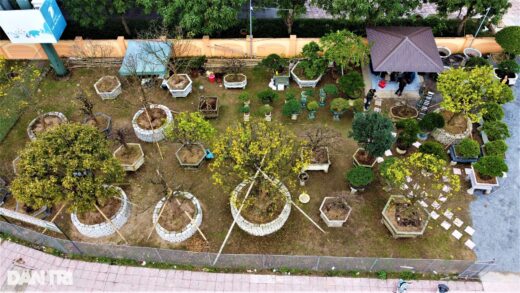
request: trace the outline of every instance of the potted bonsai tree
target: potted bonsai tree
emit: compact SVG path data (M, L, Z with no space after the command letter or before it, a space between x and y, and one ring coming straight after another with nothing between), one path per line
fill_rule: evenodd
M350 170L346 173L345 177L347 181L350 185L351 191L354 193L358 191L364 191L365 187L369 185L374 179L374 174L371 168L360 166L356 166Z
M339 134L332 130L327 128L319 127L315 127L306 131L305 134L306 139L305 146L302 150L302 159L305 153L310 153L310 160L309 164L305 165L301 172L312 171L323 171L327 174L331 163L329 152L329 148L333 147L334 143L338 138Z
M319 45L315 42L310 42L303 47L302 52L304 59L296 63L296 65L292 68L291 73L293 78L300 88L305 87L316 87L327 67L327 63L325 59L319 55L320 49Z
M340 98L336 98L331 101L331 103L330 108L333 115L333 119L334 121L338 121L340 120L340 116L348 109L349 109L350 105L346 99Z
M491 66L490 62L486 59L482 57L471 57L466 61L465 66L467 68L472 69L476 67L487 66Z
M498 68L494 69L494 73L496 78L502 81L503 80L507 77L507 84L511 86L515 85L518 78L518 74L520 71L520 65L514 60L505 60L498 64Z
M288 68L288 63L286 59L282 58L276 54L271 54L266 57L258 64L259 68L263 68L270 72L272 76L270 86L273 89L278 89L282 90L289 85L289 81L290 75Z
M344 93L345 97L351 99L357 99L362 97L363 91L365 86L363 78L361 74L356 71L351 71L346 74L340 77L338 81L338 87L340 91Z
M271 104L277 100L279 99L279 94L274 91L270 89L266 89L268 90L264 90L257 93L257 97L263 105L264 104Z
M375 166L376 158L382 156L386 150L390 149L395 140L394 136L392 135L393 125L390 119L377 112L368 111L370 112L359 112L354 114L354 119L352 125L352 130L348 135L357 141L360 148L357 149L353 156L354 164L360 166L371 167Z
M480 146L477 141L469 138L464 138L459 143L451 145L449 151L451 160L454 164L461 163L471 163L476 162L481 155L481 151Z
M319 106L318 102L314 101L312 101L307 104L307 110L309 111L308 115L308 119L310 120L314 120L316 117L316 113L319 107Z
M301 109L300 105L296 99L290 99L283 105L282 110L283 115L288 116L286 117L291 117L292 120L297 120L298 114L300 113Z
M125 129L121 128L116 131L115 135L115 139L120 145L113 154L115 158L119 160L122 166L125 171L131 171L135 172L143 165L145 160L144 153L140 144L136 143L127 143L127 133Z
M225 89L236 88L244 89L247 85L247 77L245 74L241 73L245 64L244 60L234 58L226 61L226 72L229 72L223 77L223 81Z
M491 141L500 140L504 140L510 136L509 130L507 124L501 121L488 121L483 124L481 131L486 134L487 138Z
M310 99L314 96L314 91L311 89L307 89L309 90L302 91L301 94L300 102L302 110L303 109L305 109L308 101Z
M266 105L262 105L259 110L260 114L265 116L265 121L271 121L272 119L272 113L273 107L268 104L264 104Z
M483 151L485 155L494 156L498 156L504 158L508 147L505 141L503 140L494 140L496 141L491 141L484 144L483 149Z
M444 117L440 114L436 112L428 112L419 122L419 126L421 131L418 135L418 138L422 140L426 140L427 139L430 132L437 128L443 128L445 124Z
M86 116L83 121L83 125L84 124L90 125L96 128L106 136L110 135L111 130L112 126L112 121L111 117L104 113L100 112L94 113L93 109L94 105L87 97L83 91L81 91L77 94L76 98L82 105L81 110Z
M322 202L320 206L320 216L325 223L329 227L342 227L348 219L352 209L348 204L345 196L339 196L335 197L325 197Z
M508 171L508 167L503 158L498 156L487 156L487 155L480 158L476 163L472 164L472 171L469 175L472 187L468 191L468 193L473 194L474 190L477 189L484 190L487 195L492 191L492 188L499 185L497 178L504 176L504 173Z
M122 182L125 174L120 164L111 154L106 137L95 128L79 124L63 124L50 131L44 133L28 145L20 154L20 159L18 163L18 175L11 184L11 191L17 200L35 209L45 206L50 207L67 205L69 211L73 212L72 216L72 222L81 233L88 237L98 237L110 235L126 223L130 210L126 195L121 188L110 185Z
M416 140L419 132L419 125L416 119L404 119L400 120L396 123L396 127L398 130L398 135L396 143L396 152L400 154L405 154L412 145Z
M243 118L245 122L249 121L250 119L250 107L249 105L245 105L240 107L240 112L243 113Z
M241 93L240 94L238 97L239 101L243 103L244 106L249 106L250 104L250 94L247 92L245 91Z
M211 124L198 112L181 112L176 117L174 121L168 124L165 128L165 135L168 140L181 143L182 145L176 152L176 156L181 166L185 168L198 168L202 163L206 155L205 147L201 142L210 140L215 133L215 130Z

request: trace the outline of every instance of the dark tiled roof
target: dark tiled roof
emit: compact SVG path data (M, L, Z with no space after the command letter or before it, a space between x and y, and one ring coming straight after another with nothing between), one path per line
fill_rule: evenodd
M374 71L413 72L442 72L443 66L435 41L431 28L427 27L370 27L366 29L368 40L371 45L371 60Z

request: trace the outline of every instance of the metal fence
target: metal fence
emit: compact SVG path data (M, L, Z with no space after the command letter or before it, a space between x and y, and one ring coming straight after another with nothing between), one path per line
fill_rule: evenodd
M363 271L372 272L385 271L390 272L411 271L421 273L461 274L465 272L464 279L478 278L478 274L473 276L470 269L476 262L468 260L417 259L395 258L345 257L321 256L277 255L247 254L222 254L215 266L219 268L252 269L278 269L283 268L322 271L336 270L349 271ZM132 259L137 261L160 262L203 267L211 267L217 253L195 252L147 247L142 247L122 245L98 244L65 240L45 235L29 229L5 222L0 221L0 231L7 233L17 238L48 247L52 247L66 254L80 254L97 257L102 257Z

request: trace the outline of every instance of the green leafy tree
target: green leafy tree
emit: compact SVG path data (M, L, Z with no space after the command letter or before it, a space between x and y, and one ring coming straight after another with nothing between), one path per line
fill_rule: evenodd
M348 134L351 137L373 157L378 157L383 155L386 150L390 149L395 140L391 133L393 130L393 125L391 120L379 113L370 111L371 112L363 112L355 113L352 125L352 131Z
M485 132L488 137L490 141L499 140L504 140L510 136L509 130L507 124L501 121L486 121L482 127L482 130Z
M346 74L340 77L338 81L338 87L347 97L352 98L359 98L363 92L365 84L364 85L364 80L362 75L356 71L351 71Z
M181 112L175 116L175 120L166 125L164 131L166 138L172 141L176 141L186 145L191 152L191 148L194 143L207 142L213 137L216 131L209 121L205 120L203 115L198 112Z
M234 25L238 22L238 14L245 0L214 0L210 1L204 0L137 0L138 4L142 5L147 13L156 12L162 17L163 22L167 25L174 25L191 34L210 34L216 32L222 31Z
M307 12L306 6L305 5L307 1L305 0L261 0L259 1L255 1L255 5L263 7L274 7L278 9L277 13L283 20L287 27L288 34L291 35L292 31L292 27L296 19Z
M493 67L477 67L471 70L457 69L452 69L445 71L440 74L438 79L437 88L444 98L440 105L444 108L456 114L460 113L468 117L474 122L479 121L481 117L487 113L487 109L484 105L490 102L502 103L510 101L514 98L511 90L508 86L501 83L493 76ZM448 123L453 119L454 115L448 122Z
M360 166L355 166L355 167L347 172L345 176L346 180L355 188L358 187L358 188L367 186L368 185L374 180L374 174L371 168Z
M324 51L324 57L328 60L335 63L341 67L341 72L343 75L344 68L355 67L360 67L365 65L369 62L370 47L361 36L358 36L347 30L342 30L340 31L332 32L325 35L320 39L320 42Z
M484 16L486 13L486 8L491 8L487 20L488 24L498 24L502 17L511 6L508 0L430 0L430 2L437 4L437 11L442 15L446 16L451 13L459 13L459 24L457 30L458 35L462 35L467 21L479 14Z
M412 14L414 9L418 8L421 4L421 0L384 1L386 0L369 0L365 1L353 0L312 0L311 3L325 10L334 16L344 19L365 21L366 24L373 25L382 20L389 21L407 16Z
M283 105L282 110L283 115L290 117L291 116L294 114L296 114L300 113L301 109L301 106L299 102L295 99L292 99L288 101Z
M108 198L118 193L115 189L106 185L122 182L124 176L124 172L120 164L113 156L106 139L95 127L77 124L63 124L55 128L43 133L34 141L21 151L18 166L18 175L12 183L11 190L16 199L35 209L45 206L52 206L58 204L68 203L70 211L83 212L95 210L95 205L102 206Z
M310 42L304 46L302 50L302 54L305 59L299 62L298 67L302 68L306 78L311 79L319 78L318 77L326 71L327 65L325 59L320 56L319 53L321 49L316 42Z
M504 28L498 32L495 36L496 41L504 50L506 52L513 55L520 55L520 26L511 26Z

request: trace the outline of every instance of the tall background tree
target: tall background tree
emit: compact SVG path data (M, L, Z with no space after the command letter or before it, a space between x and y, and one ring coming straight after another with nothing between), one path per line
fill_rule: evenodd
M210 34L224 30L234 25L238 22L238 14L245 0L214 0L210 1L206 0L136 0L138 4L142 5L147 13L156 12L162 17L164 24L171 26L175 26L182 29L185 33L196 34Z
M393 19L404 17L411 14L414 9L418 8L421 4L421 0L403 0L399 1L377 0L312 0L311 3L325 10L334 16L336 16L344 19L365 21L366 24L372 25L383 19L386 21L390 21Z
M307 12L306 6L305 5L307 1L305 0L262 0L258 1L254 1L256 6L265 7L273 7L278 9L277 15L282 18L287 27L288 34L290 35L292 32L292 27L294 23L295 19Z
M325 35L320 39L320 43L324 51L324 57L328 60L334 62L341 67L341 73L343 74L344 68L348 68L350 66L362 66L368 63L370 51L369 45L365 43L364 39L347 30L342 30L340 31L332 32Z
M452 13L459 13L459 24L456 32L460 35L463 33L467 21L479 14L484 16L487 8L491 8L487 20L487 24L497 24L511 6L508 0L430 0L430 2L437 4L437 11L442 15L446 15Z
M127 35L131 35L132 33L128 25L124 15L128 10L136 6L136 2L133 0L62 0L61 5L68 16L82 27L89 28L87 27L103 28L108 20L113 17L119 17Z

